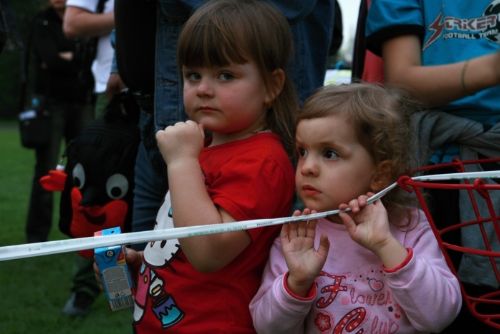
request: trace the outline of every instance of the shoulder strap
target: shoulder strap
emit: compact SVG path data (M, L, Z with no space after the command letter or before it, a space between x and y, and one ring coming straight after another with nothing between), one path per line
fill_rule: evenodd
M21 49L21 54L20 52L22 58L20 76L21 74L20 83L20 90L18 106L18 111L21 112L24 110L26 99L28 83L30 70L29 71L31 49L32 47L33 32L35 28L34 26L36 21L36 15L31 21L31 22L26 41L24 45Z
M99 0L96 8L96 13L102 13L104 12L105 2L106 4L107 0Z

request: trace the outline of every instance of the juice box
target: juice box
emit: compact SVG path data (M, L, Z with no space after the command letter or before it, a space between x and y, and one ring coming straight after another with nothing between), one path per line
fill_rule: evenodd
M113 311L119 310L132 307L134 303L132 292L133 283L125 259L126 248L122 246L110 246L108 247L102 247L94 249L94 257L99 269L102 284L111 309ZM103 236L113 234L118 234L121 232L120 227L114 227L108 229L102 230L94 233L95 236Z

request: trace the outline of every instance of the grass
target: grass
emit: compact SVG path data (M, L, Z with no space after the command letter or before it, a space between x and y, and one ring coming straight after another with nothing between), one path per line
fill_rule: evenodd
M56 334L61 333L67 334L102 333L110 334L119 333L131 333L131 310L110 311L106 300L102 293L94 304L91 313L84 318L71 318L61 315L60 311L69 295L71 283L74 253L60 254L0 262L0 334L16 334L36 332ZM16 122L0 120L0 247L9 245L25 243L24 229L34 162L34 152L21 147ZM58 197L56 195L53 226L49 240L57 240L66 238L57 228Z

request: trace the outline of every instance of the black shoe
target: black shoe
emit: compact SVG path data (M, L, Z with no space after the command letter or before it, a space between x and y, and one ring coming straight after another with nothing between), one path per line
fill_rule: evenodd
M73 292L70 296L62 310L62 313L68 316L84 316L88 314L90 310L91 306L94 301L93 297L86 293L80 292Z

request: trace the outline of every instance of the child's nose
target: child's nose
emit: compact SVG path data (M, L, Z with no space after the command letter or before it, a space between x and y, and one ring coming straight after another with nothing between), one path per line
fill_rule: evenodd
M315 159L309 155L308 157L304 158L302 164L301 169L301 173L304 175L317 175L319 172L319 167L317 163L316 159Z
M205 77L200 80L198 85L197 87L197 91L198 95L202 96L213 95L213 91L211 83L211 79Z

